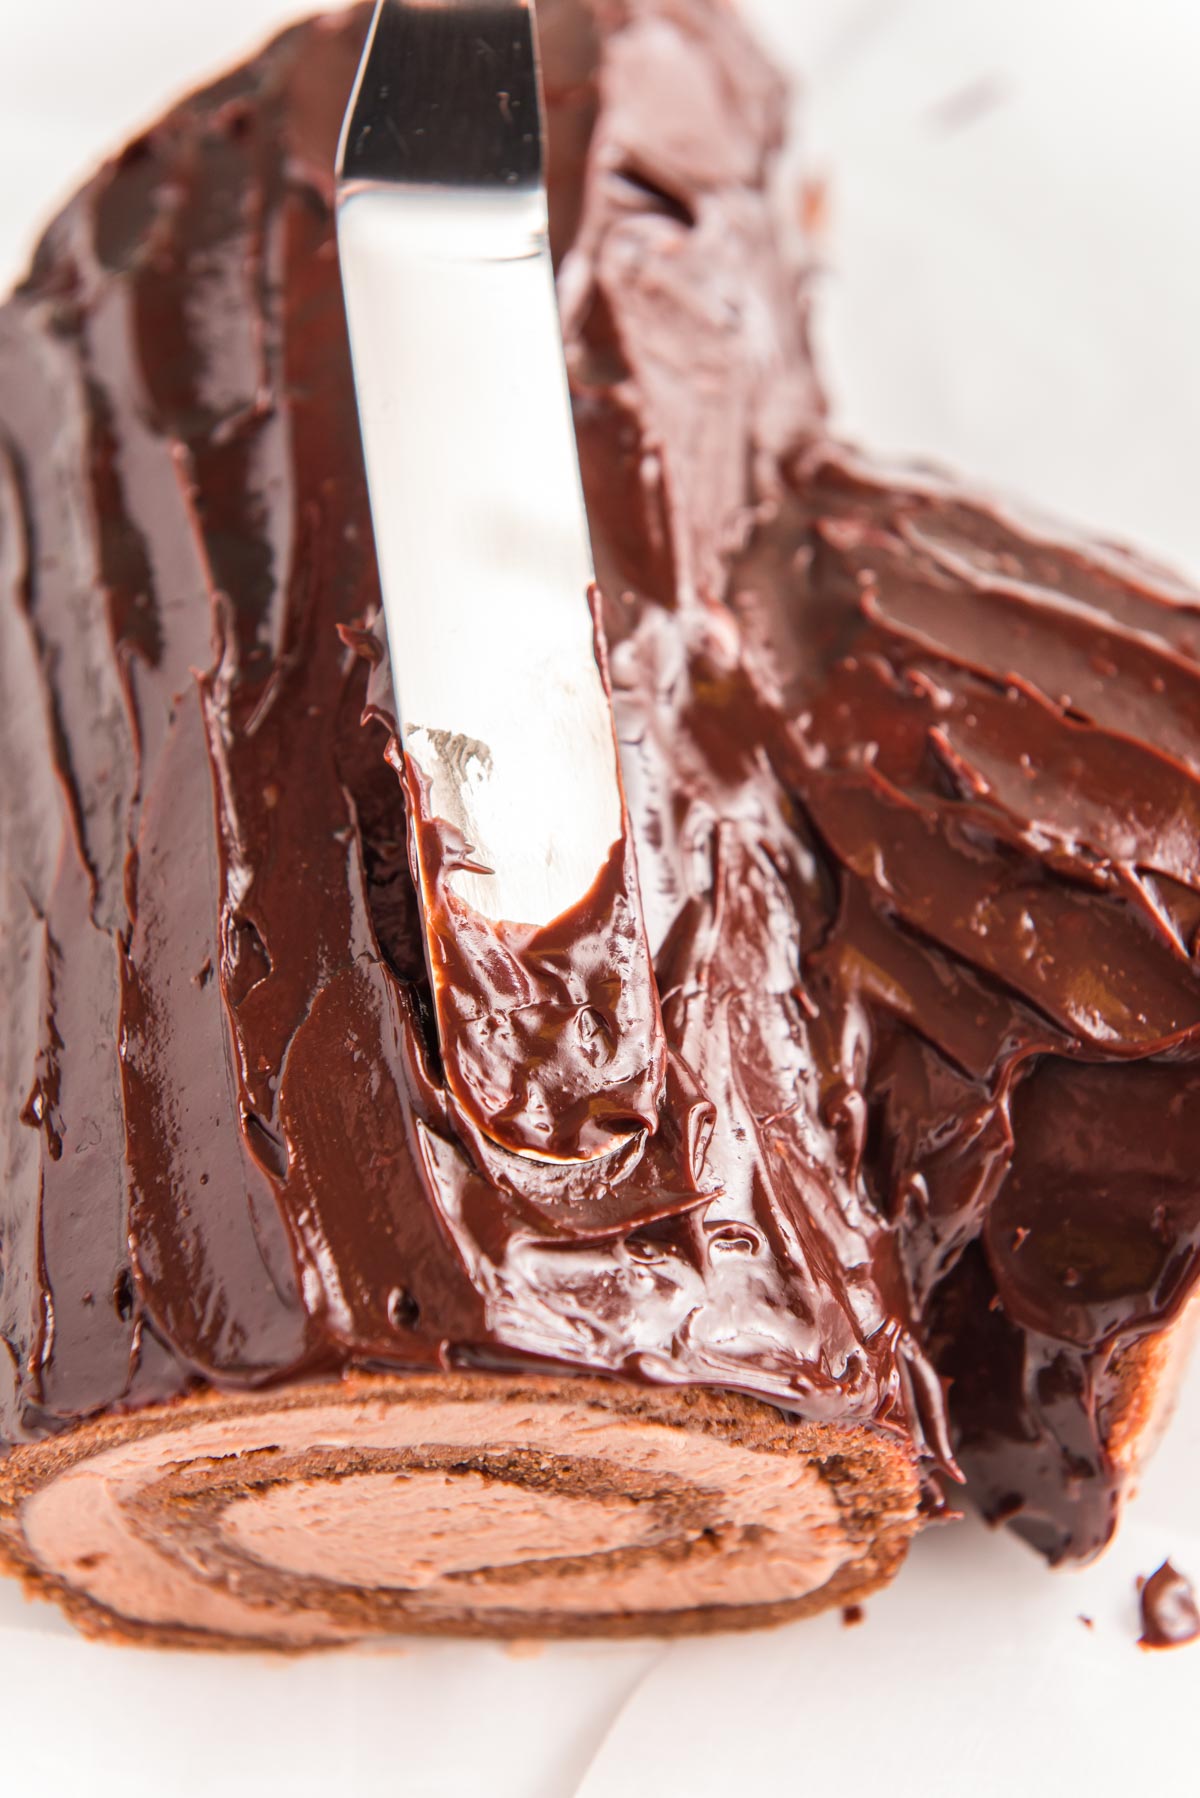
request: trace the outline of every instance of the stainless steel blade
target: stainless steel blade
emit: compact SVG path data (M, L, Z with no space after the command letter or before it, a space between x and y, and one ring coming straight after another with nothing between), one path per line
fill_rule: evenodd
M338 239L391 662L410 797L410 838L423 901L426 950L448 1084L477 1128L505 1148L548 1161L592 1159L655 1127L665 1053L624 808L613 720L595 654L589 597L593 568L555 295L542 157L543 129L532 0L379 0L338 154ZM575 966L575 918L588 949Z
M458 871L450 878L457 894L487 919L545 925L586 894L622 828L622 811L611 713L596 665L587 596L593 570L550 261L532 14L527 4L385 1L379 7L344 132L339 164L338 235L388 632L404 652L392 662L405 749L429 783L431 809L461 830L490 875Z

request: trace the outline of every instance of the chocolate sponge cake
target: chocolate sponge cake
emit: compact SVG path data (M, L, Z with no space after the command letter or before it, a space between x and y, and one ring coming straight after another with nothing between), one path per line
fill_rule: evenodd
M803 295L767 193L785 116L782 86L721 0L542 0L552 234L613 694L662 1020L667 1081L655 1126L585 1169L551 1168L498 1148L457 1104L441 1072L387 716L388 667L371 654L379 594L335 251L334 146L368 20L363 9L304 25L176 110L99 173L50 229L0 324L0 806L0 1439L0 1546L10 1565L94 1632L302 1648L386 1631L575 1634L747 1627L858 1599L892 1575L926 1514L938 1466L1054 1556L1088 1554L1105 1541L1176 1355L1198 1269L1187 1121L1199 1029L1196 594L1124 557L1030 527L942 482L878 469L830 441L806 339Z

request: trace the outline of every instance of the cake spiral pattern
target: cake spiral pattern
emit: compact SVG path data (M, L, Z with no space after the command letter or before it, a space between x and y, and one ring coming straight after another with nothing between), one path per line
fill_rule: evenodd
M734 1628L787 1620L875 1588L892 1573L916 1524L907 1457L856 1432L789 1421L752 1401L714 1395L639 1394L594 1381L418 1374L405 1381L357 1378L234 1402L218 1397L184 1407L150 1407L126 1423L83 1426L49 1452L16 1451L0 1476L0 1545L38 1588L60 1598L90 1634L143 1632L168 1645L240 1643L298 1650L379 1634L620 1635Z

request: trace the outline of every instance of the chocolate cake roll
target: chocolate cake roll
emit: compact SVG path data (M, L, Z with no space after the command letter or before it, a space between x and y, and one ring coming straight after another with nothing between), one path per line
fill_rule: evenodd
M0 973L8 1004L0 1036L0 1543L11 1567L91 1630L180 1642L308 1646L389 1631L554 1634L740 1628L857 1600L892 1575L956 1456L978 1501L1058 1557L1099 1547L1167 1388L1200 1267L1187 1123L1200 1029L1198 806L1200 597L1153 570L1019 522L937 480L875 469L828 441L805 334L803 296L766 193L784 116L782 88L721 0L542 0L553 242L611 678L668 1068L657 1125L585 1169L552 1168L497 1148L457 1105L440 1069L377 637L378 591L332 224L333 150L367 22L363 9L296 29L128 147L52 226L0 324Z
M3 1111L0 1534L9 1563L94 1632L300 1646L395 1630L527 1634L738 1627L857 1599L892 1574L922 1516L920 1409L937 1423L938 1386L906 1328L890 1227L874 1213L845 1153L843 1123L822 1119L800 970L802 910L824 875L780 776L727 591L731 558L782 499L784 459L820 417L795 278L776 241L765 187L784 118L781 85L718 0L599 6L540 5L550 120L550 198L582 454L663 1017L667 1072L660 1116L604 1161L565 1171L496 1148L441 1080L398 780L387 760L387 669L369 656L378 590L331 212L334 148L368 20L362 10L302 27L173 113L101 172L52 227L0 325L0 560L3 691Z

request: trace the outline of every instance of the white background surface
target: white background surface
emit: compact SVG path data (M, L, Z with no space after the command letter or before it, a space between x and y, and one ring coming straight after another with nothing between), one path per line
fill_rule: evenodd
M689 1643L553 1648L527 1659L475 1644L329 1656L293 1663L102 1648L79 1642L55 1614L0 1585L0 1787L103 1798L318 1797L367 1791L413 1798L690 1798L859 1791L929 1796L1193 1790L1200 1647L1152 1657L1137 1650L1133 1580L1169 1555L1200 1577L1200 1369L1116 1545L1096 1568L1053 1576L1015 1542L967 1523L920 1540L903 1575L854 1631L832 1617L763 1636ZM933 453L1200 573L1200 105L1200 7L1187 0L745 0L779 49L807 72L809 164L832 178L820 339L841 426L881 449ZM300 9L274 0L0 1L0 281L16 276L39 222L105 148Z

